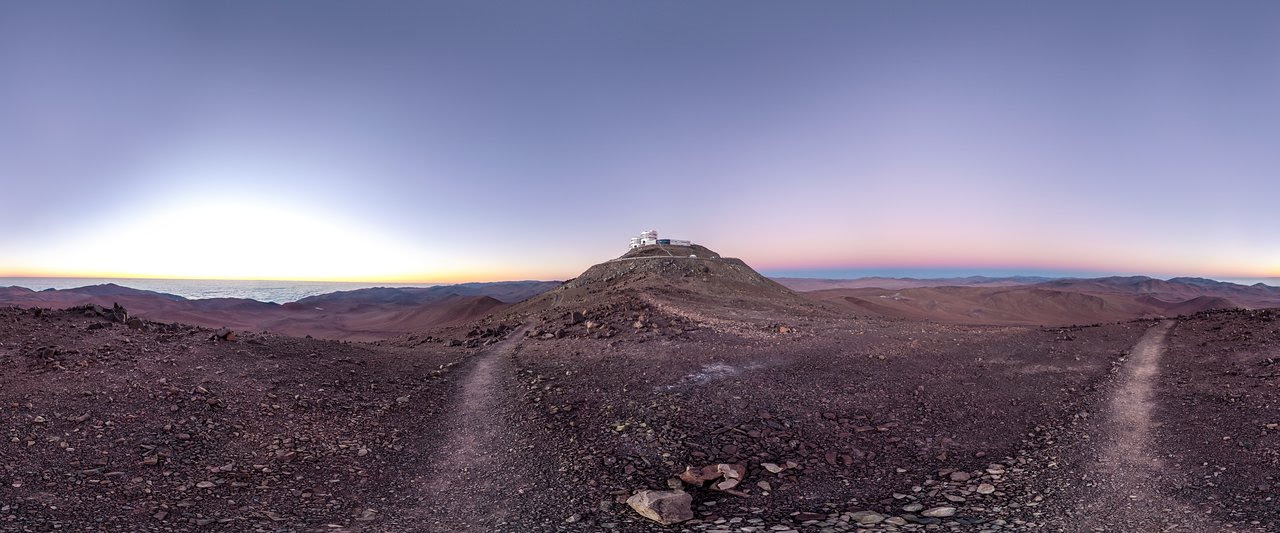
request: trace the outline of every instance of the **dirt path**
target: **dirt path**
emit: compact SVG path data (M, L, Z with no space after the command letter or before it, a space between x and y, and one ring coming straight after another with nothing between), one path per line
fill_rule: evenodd
M1163 495L1161 489L1170 486L1161 458L1155 453L1151 435L1154 403L1153 387L1159 372L1165 338L1175 321L1166 320L1148 330L1134 347L1125 364L1117 387L1111 397L1101 439L1096 450L1097 462L1092 469L1093 491L1076 512L1084 526L1083 531L1134 531L1185 532L1230 531L1221 525L1214 524L1191 506Z
M433 531L494 531L494 525L511 519L509 499L515 497L515 489L508 486L506 480L511 478L513 436L508 433L502 417L503 412L502 397L506 390L502 380L510 358L524 336L524 327L512 332L504 339L472 358L471 366L460 380L454 393L456 397L444 425L446 433L441 441L437 458L429 465L423 485L425 494L421 510L425 523L423 529Z

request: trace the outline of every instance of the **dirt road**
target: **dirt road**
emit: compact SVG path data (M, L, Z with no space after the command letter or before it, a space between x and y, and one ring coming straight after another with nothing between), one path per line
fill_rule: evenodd
M1094 491L1081 504L1078 512L1086 531L1146 531L1179 532L1229 531L1229 527L1214 523L1198 510L1163 494L1160 488L1170 486L1162 461L1156 452L1152 437L1154 396L1153 386L1160 371L1160 360L1164 352L1165 337L1176 322L1168 319L1150 328L1135 346L1126 361L1120 379L1109 401L1101 439L1096 450L1098 459L1091 472Z
M522 327L510 333L506 338L473 357L470 367L457 385L453 407L446 416L445 429L438 456L427 468L423 485L425 493L421 515L432 531L491 531L513 517L509 516L512 509L507 500L516 493L505 482L519 447L513 443L514 436L505 431L503 398L506 390L501 385L511 357L525 335Z

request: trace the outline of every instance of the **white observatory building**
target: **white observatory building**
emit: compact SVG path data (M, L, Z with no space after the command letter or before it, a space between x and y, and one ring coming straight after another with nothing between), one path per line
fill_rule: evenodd
M632 249L656 245L689 246L693 243L689 240L675 239L659 239L657 230L650 230L642 232L638 237L632 237L628 246Z

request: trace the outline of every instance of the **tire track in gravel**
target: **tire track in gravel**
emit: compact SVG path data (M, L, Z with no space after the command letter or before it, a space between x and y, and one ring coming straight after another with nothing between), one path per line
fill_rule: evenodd
M1149 329L1138 342L1125 362L1119 382L1109 400L1101 439L1095 450L1097 462L1089 468L1094 487L1074 513L1081 522L1081 531L1109 532L1130 531L1189 532L1232 531L1224 525L1214 524L1202 512L1161 492L1172 482L1166 477L1161 458L1156 454L1152 437L1155 384L1164 350L1164 340L1175 321L1165 320Z
M496 531L496 525L511 520L512 507L508 501L514 491L503 481L515 475L512 471L514 440L503 419L503 396L506 392L509 361L524 337L525 328L521 327L509 333L507 337L472 358L471 366L453 391L456 396L444 422L445 433L439 444L438 455L427 467L423 486L424 494L420 510L424 520L421 531Z

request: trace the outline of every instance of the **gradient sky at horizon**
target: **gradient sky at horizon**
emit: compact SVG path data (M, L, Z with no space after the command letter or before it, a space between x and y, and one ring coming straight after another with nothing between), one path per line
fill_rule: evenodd
M0 11L0 276L41 275L420 281L563 279L624 250L627 237L652 226L673 237L692 239L770 273L1144 274L1231 277L1280 275L1280 2L898 2L678 2L344 2L322 1L3 2Z

